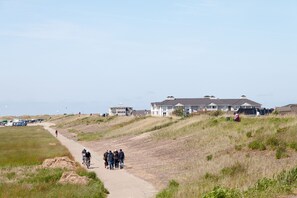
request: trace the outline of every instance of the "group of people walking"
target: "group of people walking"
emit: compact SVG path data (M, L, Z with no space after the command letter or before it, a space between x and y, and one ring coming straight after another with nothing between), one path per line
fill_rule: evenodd
M124 166L125 155L122 149L118 150L120 151L114 150L114 152L113 153L110 149L109 151L107 150L103 155L104 164L105 168L109 168L111 170L117 168L121 169L125 167ZM89 169L91 157L91 153L87 150L84 148L82 151L82 164L85 164Z
M108 152L108 150L103 154L104 164L105 168L109 168L111 170L117 168L122 169L124 166L125 155L122 149L118 150L120 151L114 150L114 152L113 153L110 149Z

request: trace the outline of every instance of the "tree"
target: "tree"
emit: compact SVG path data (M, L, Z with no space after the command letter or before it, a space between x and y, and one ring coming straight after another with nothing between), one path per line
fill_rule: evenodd
M178 107L173 111L173 115L180 116L178 117L183 117L184 115L184 108L182 107Z

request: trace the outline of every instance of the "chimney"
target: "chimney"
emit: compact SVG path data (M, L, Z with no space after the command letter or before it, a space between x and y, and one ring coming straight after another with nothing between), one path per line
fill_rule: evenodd
M174 96L167 96L167 100L175 100Z

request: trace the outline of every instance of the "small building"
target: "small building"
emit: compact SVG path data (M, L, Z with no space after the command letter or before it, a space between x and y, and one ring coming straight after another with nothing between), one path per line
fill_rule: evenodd
M131 116L133 111L133 108L131 107L110 107L109 111L109 115L112 116Z
M135 116L144 116L151 115L151 111L149 110L133 110L132 115Z
M276 107L276 109L275 109L278 113L283 114L297 114L297 104L291 104L281 107Z
M253 108L260 109L262 105L249 99L243 95L239 98L235 99L220 99L213 96L206 96L202 98L176 98L172 96L168 96L167 99L161 102L155 102L151 103L151 116L171 116L174 110L179 109L177 108L182 108L186 114L189 114L201 111L215 111L219 110L224 111L232 111L234 112L241 108L246 108L244 109Z

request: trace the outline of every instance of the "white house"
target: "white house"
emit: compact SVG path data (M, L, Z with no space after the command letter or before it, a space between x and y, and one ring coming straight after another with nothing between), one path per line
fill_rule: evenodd
M225 111L236 111L240 108L261 108L261 104L258 103L246 98L244 95L237 99L219 99L213 96L206 96L203 98L175 98L172 96L168 96L167 99L161 102L155 102L151 103L151 116L170 116L175 109L179 108L183 108L185 112L190 114L194 112L203 111L214 111L218 110Z
M132 115L133 109L132 107L110 107L109 110L109 115L113 116L117 115L118 116L128 116Z

